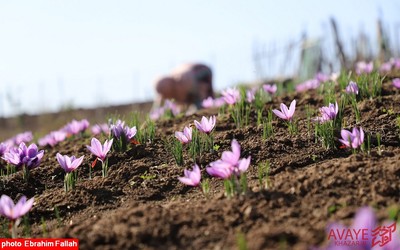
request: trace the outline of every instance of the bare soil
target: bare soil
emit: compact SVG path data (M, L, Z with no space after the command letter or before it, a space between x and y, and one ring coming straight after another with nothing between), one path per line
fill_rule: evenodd
M349 225L355 213L361 207L367 205L374 207L380 222L388 218L388 208L399 204L400 194L400 132L395 121L400 114L400 93L391 85L390 76L384 84L381 98L359 102L362 119L359 124L371 138L372 149L370 155L363 153L353 154L350 150L341 148L338 140L336 147L328 150L315 140L314 133L307 131L305 106L310 105L314 110L322 106L322 97L312 91L306 94L293 94L275 98L272 102L266 104L265 110L278 107L281 102L288 104L294 97L297 101L296 116L299 120L299 133L291 136L281 121L274 121L275 136L264 141L262 137L262 128L257 126L253 116L250 125L237 129L229 115L218 115L215 134L215 143L221 146L216 152L205 154L200 160L203 176L207 176L205 169L206 164L219 158L224 150L229 150L231 139L236 138L242 146L242 156L252 156L251 165L248 175L249 187L247 194L229 199L224 196L224 188L221 180L210 179L211 192L206 199L199 188L186 187L176 178L183 175L183 169L192 167L193 163L186 154L184 167L176 166L174 159L164 146L163 139L206 115L217 114L217 110L204 110L194 115L177 119L157 122L157 136L154 142L135 145L125 153L112 153L109 160L109 176L101 178L101 168L99 164L94 168L92 179L88 179L88 169L93 160L85 146L89 144L90 137L70 139L52 148L47 148L41 166L33 171L30 183L25 183L20 172L0 180L1 192L15 198L24 195L35 198L35 204L29 215L32 237L72 237L80 239L80 249L238 249L238 239L244 235L248 249L308 249L313 246L320 246L327 243L326 226L335 220ZM84 163L79 170L80 179L75 189L67 193L63 189L63 172L55 158L57 151L62 154L85 155ZM266 161L270 162L270 186L264 190L258 183L257 165ZM356 125L353 111L349 107L345 111L348 129ZM376 132L382 136L380 152L377 147Z

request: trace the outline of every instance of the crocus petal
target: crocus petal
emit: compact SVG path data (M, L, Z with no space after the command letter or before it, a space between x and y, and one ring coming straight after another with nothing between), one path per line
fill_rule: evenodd
M282 119L288 120L287 119L287 117L280 111L276 109L275 109L271 111L273 112L273 113Z
M290 119L293 117L295 111L296 105L296 100L293 100L290 105L288 113L289 120Z
M239 161L238 169L240 173L242 173L246 171L247 171L248 167L249 167L251 159L251 156L247 157L249 158L244 158Z

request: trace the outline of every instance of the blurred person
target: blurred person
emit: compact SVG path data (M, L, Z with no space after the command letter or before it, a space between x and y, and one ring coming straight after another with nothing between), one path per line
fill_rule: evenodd
M187 108L194 104L198 110L202 105L202 101L210 96L214 97L212 82L212 71L207 65L196 63L183 64L172 71L170 75L164 76L157 79L154 84L156 92L156 96L152 109L161 107L167 99L172 99L179 105Z

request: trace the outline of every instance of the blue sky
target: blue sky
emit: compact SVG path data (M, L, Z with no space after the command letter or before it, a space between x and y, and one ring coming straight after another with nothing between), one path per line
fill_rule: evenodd
M9 1L0 1L0 116L10 115L16 112L27 112L54 111L63 106L86 107L149 100L153 95L152 81L156 76L165 74L180 63L200 60L211 65L215 73L215 87L219 90L241 81L257 80L252 54L253 44L267 44L275 40L278 45L291 39L298 39L304 30L310 37L319 37L330 30L329 17L336 16L342 36L349 40L361 29L371 35L375 35L377 17L381 16L392 31L399 22L400 3L394 1L364 0L344 1L293 0L269 1L256 0L252 1L226 0L206 1L192 0L147 1L51 0L23 0Z

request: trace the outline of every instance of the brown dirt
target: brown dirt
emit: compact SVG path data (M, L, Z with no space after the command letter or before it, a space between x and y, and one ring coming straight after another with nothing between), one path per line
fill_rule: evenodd
M223 150L229 150L231 139L236 138L242 146L242 156L252 156L252 163L248 175L250 191L245 195L229 199L224 197L222 181L215 179L210 180L211 192L208 198L203 197L200 189L188 187L178 182L177 177L183 175L183 169L191 167L192 161L186 157L184 167L176 167L172 154L166 152L162 139L205 115L214 114L215 110L202 111L192 116L157 123L157 139L152 143L134 146L125 153L112 153L110 159L109 177L102 179L99 164L95 168L93 180L88 179L88 169L92 159L85 146L90 141L89 137L66 141L52 149L47 149L41 167L32 171L32 182L23 183L21 172L0 180L1 192L15 198L23 194L29 197L35 196L35 204L30 213L33 237L44 237L42 217L49 237L79 237L81 249L238 249L238 237L243 234L249 249L305 249L326 244L325 229L329 222L338 221L349 224L358 208L367 204L375 208L380 222L388 217L387 208L400 203L400 133L395 120L400 114L400 92L393 88L388 80L384 85L383 97L359 103L363 120L356 126L362 126L367 134L371 134L373 147L370 155L363 153L353 154L348 150L337 147L329 150L324 149L320 143L315 143L314 133L307 134L305 108L306 103L315 109L322 106L322 98L315 93L304 95L290 95L275 99L265 108L278 107L281 102L288 103L295 97L298 101L296 115L299 119L299 134L291 136L287 132L287 128L279 121L274 122L275 136L265 141L261 138L262 128L256 126L254 119L250 125L237 130L228 116L218 116L214 142L221 146L217 152L205 154L201 160L203 177L208 176L203 167L208 163L219 158ZM63 172L54 157L57 152L64 154L85 155L84 163L79 170L80 179L75 190L65 193L63 189ZM270 185L266 191L258 185L257 165L267 160L271 162ZM345 111L349 127L355 126L355 119L349 107ZM382 136L382 153L378 154L375 135L378 131ZM59 218L55 211L56 206L59 213Z

